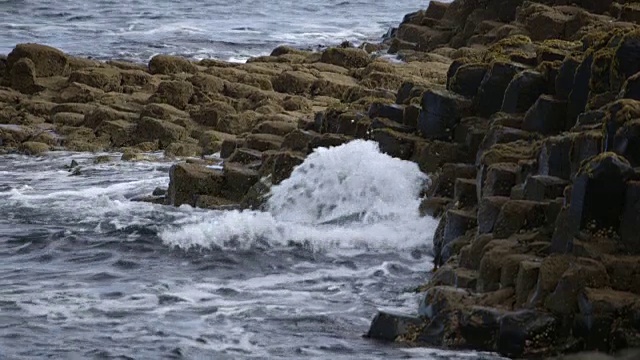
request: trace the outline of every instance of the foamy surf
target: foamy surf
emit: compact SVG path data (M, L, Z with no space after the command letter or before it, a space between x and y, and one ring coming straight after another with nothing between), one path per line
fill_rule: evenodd
M251 211L233 211L219 212L203 218L200 214L174 228L163 231L160 236L167 245L186 249L195 247L208 248L232 248L247 249L257 246L284 246L294 244L306 246L315 250L324 250L333 248L348 249L407 249L431 246L431 237L437 224L432 218L418 216L419 197L429 178L421 172L415 163L393 158L380 152L377 142L356 140L336 147L316 149L301 165L295 168L290 178L272 188L265 212Z

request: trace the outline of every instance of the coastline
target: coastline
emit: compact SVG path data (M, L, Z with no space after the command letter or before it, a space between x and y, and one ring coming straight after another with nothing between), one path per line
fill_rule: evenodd
M450 4L431 1L429 8L407 15L385 47L404 62L394 63L371 55L378 45L355 48L346 45L313 52L279 46L271 54L236 63L213 60L194 61L158 54L146 65L116 61L101 62L71 57L53 48L32 44L18 45L6 59L0 59L0 152L19 152L35 156L57 149L95 152L114 149L123 152L123 161L144 161L145 151L164 151L166 158L192 158L172 167L168 192L143 199L169 206L189 205L210 209L260 208L270 185L280 183L314 148L340 145L355 139L375 139L384 153L417 163L423 172L433 175L433 183L421 207L422 214L441 219L434 240L436 272L424 287L418 316L378 313L366 336L413 346L430 346L491 351L510 357L544 357L590 350L611 353L640 346L640 256L638 239L640 159L637 137L640 133L640 92L637 88L640 54L640 7L609 1L570 6L563 1L483 1L455 1ZM221 169L212 169L206 156L217 152L225 160Z

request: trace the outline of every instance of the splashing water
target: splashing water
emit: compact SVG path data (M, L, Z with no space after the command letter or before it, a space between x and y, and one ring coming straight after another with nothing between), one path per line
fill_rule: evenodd
M436 225L433 219L420 217L418 211L420 193L428 179L414 163L393 158L380 152L377 142L356 140L336 147L316 149L302 164L295 168L290 178L272 188L266 212L248 211L226 211L211 219L200 218L179 228L164 231L160 236L167 244L184 248L196 246L207 248L214 247L231 247L248 248L264 243L271 246L286 245L293 243L307 245L314 249L349 248L405 249L430 246L430 238Z

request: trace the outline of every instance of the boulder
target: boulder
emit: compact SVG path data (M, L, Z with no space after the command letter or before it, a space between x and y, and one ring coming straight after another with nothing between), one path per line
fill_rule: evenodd
M245 139L245 145L247 148L254 149L260 151L275 150L279 150L284 140L282 136L267 134L254 133L249 135Z
M369 106L368 113L368 117L372 119L379 118L383 118L395 121L396 122L402 124L404 117L405 113L403 107L395 104L387 104L379 102L374 102Z
M569 94L567 106L567 113L566 128L571 128L576 122L578 115L584 112L588 101L589 91L589 87L591 72L591 67L593 63L593 53L587 53L585 57L575 71L571 92Z
M196 73L198 70L196 66L191 62L187 59L175 56L163 55L156 55L150 60L149 65L149 70L151 74L162 74L166 75L182 73Z
M172 166L169 173L170 179L167 198L170 205L179 206L185 204L195 206L197 195L211 195L215 196L221 193L223 185L223 177L220 171L210 169L200 165L184 163L180 163Z
M511 63L499 61L492 62L489 70L485 75L481 83L477 95L474 100L474 106L478 111L478 115L487 117L500 110L502 106L507 87L514 77L519 71L523 70L521 66Z
M559 69L556 77L555 84L555 97L560 100L568 100L570 94L572 90L574 83L574 77L577 69L581 62L574 57L566 57Z
M136 114L119 111L111 108L110 107L100 106L89 112L84 115L84 126L96 130L104 121L120 120L124 120L133 121L137 118Z
M611 68L611 87L615 90L620 89L624 82L635 74L640 72L640 31L636 30L626 34L621 40L615 51L613 59L613 65Z
M164 120L161 120L148 117L143 117L138 122L134 134L137 143L159 141L160 148L166 148L170 143L186 139L188 135L187 130L183 127Z
M316 77L308 73L300 71L286 71L275 76L272 81L274 90L282 93L295 94L303 94L308 93L312 85L317 79Z
M20 59L25 58L31 60L34 65L37 76L42 77L61 76L65 74L69 65L69 60L67 56L59 50L48 46L36 44L29 43L25 44L18 44L7 57L7 68L10 72L12 68Z
M165 157L193 157L201 155L202 150L197 144L190 142L171 142L165 149L164 153ZM201 207L203 206L198 206L196 203L196 207Z
M386 312L379 312L374 318L366 335L366 337L379 340L390 341L394 341L407 335L413 330L421 326L423 322L423 320L417 317L406 315L395 314Z
M529 70L525 70L517 74L511 81L506 89L502 105L501 111L508 113L525 113L536 101L540 101L539 97L545 92L547 85L545 77L539 72Z
M477 172L475 166L469 164L455 163L448 163L443 165L440 172L433 183L430 192L435 196L450 198L453 198L455 192L454 189L456 179L475 179Z
M241 201L245 195L253 185L259 181L260 177L258 171L249 168L237 163L225 163L223 168L224 180L224 185L221 192L224 197L233 201Z
M132 134L135 129L135 125L125 120L108 120L102 122L96 129L96 134L98 137L105 136L110 142L113 147L119 147L124 146L130 143Z
M153 77L148 72L138 69L128 69L126 70L120 70L121 84L123 86L144 87L152 83Z
M455 180L454 191L454 200L457 205L461 208L471 208L477 205L478 202L476 184L477 186L476 179L463 179L459 178Z
M194 93L193 86L191 83L184 81L162 81L156 91L149 100L150 103L165 103L173 106L176 108L183 110L187 107Z
M508 197L500 196L484 196L479 202L479 206L477 218L478 226L478 234L483 234L492 233L497 219L501 211L502 207L509 199Z
M512 358L519 358L525 356L529 351L552 346L556 340L556 332L560 325L556 319L550 314L536 310L520 310L506 314L500 318L499 330L496 343L498 352L502 355Z
M573 142L571 147L568 151L570 152L571 170L570 178L573 179L578 172L583 162L590 159L599 154L602 153L604 140L603 132L600 129L592 131L585 131L578 134L573 138ZM567 151L564 142L563 142L561 147L556 150L558 151ZM556 156L560 155L556 151Z
M493 351L495 347L495 343L500 326L500 318L503 314L503 312L492 307L485 307L475 305L463 310L460 316L460 334L464 339L465 345L481 351Z
M420 216L430 216L434 218L438 218L442 216L446 211L450 209L452 203L452 199L440 197L427 197L422 200L419 209Z
M557 136L555 137L549 137L543 141L538 159L538 173L541 175L545 175L557 177L562 179L569 180L571 173L571 155L572 141L571 137L565 136Z
M634 255L606 255L602 256L602 261L606 269L609 276L611 288L614 290L620 291L631 292L640 295L640 256Z
M52 123L56 125L69 126L77 127L81 125L84 121L85 116L82 114L70 112L59 112L52 115L50 119Z
M191 111L190 116L192 120L201 125L212 127L217 129L219 125L227 115L235 114L236 110L232 106L225 102L219 101L213 101Z
M416 147L411 160L417 163L422 171L428 173L432 173L439 170L445 163L458 163L469 162L470 155L467 148L461 144L435 140L436 141L430 141L416 142Z
M434 245L434 263L437 267L442 265L449 259L443 257L442 250L451 242L459 237L464 235L467 231L472 229L477 226L477 218L473 212L458 210L448 210L440 221L444 223L441 235L436 234L433 241Z
M536 286L538 279L541 266L541 261L537 260L531 260L527 259L520 262L518 268L515 281L516 282L515 286L516 300L515 306L522 307L526 305Z
M263 166L260 170L261 175L271 175L271 181L273 185L278 184L290 176L296 166L300 165L304 161L304 157L302 154L289 151L279 151L268 154Z
M297 129L290 132L284 137L283 142L281 146L282 149L286 149L298 152L306 153L308 150L310 141L314 138L319 137L319 134L311 131L307 131L299 129Z
M608 286L609 282L609 277L603 264L595 260L586 258L577 258L569 264L568 268L563 274L553 292L544 301L545 308L556 314L563 315L570 315L578 312L578 294L587 287L592 288L602 288Z
M211 75L202 73L198 73L186 79L194 86L194 91L199 93L208 95L211 94L218 94L222 92L224 88L224 82L221 78Z
M32 141L27 141L19 145L20 151L27 155L36 156L41 155L50 150L50 146L44 143Z
M34 94L44 89L43 87L36 84L36 71L35 64L28 58L21 58L13 64L9 73L9 80L12 88L26 94Z
M320 61L322 62L339 66L349 69L358 68L362 68L368 65L371 61L370 55L363 50L355 48L337 48L333 47L322 52Z
M465 117L471 108L471 102L465 98L445 90L428 89L422 96L422 110L417 122L417 127L422 136L428 139L437 139L450 140L453 136L453 130L463 117Z
M84 69L75 71L70 74L68 81L70 82L75 82L88 85L92 87L100 89L106 92L116 91L114 92L121 91L122 75L118 69L106 68L91 68L89 69Z
M425 17L437 20L441 20L444 16L450 4L445 2L435 1L430 1L428 6L424 14Z
M480 86L489 68L488 65L481 63L473 63L460 65L453 61L450 70L456 69L455 70L447 83L447 89L463 96L468 97L474 97L478 92Z
M396 158L407 160L413 156L416 142L422 140L415 136L398 132L388 128L380 128L378 129L374 129L371 133L371 138L379 143L380 149L382 152Z
M187 119L190 116L187 112L180 110L168 104L156 103L146 104L140 113L140 117L150 117L162 120Z
M553 135L559 133L568 128L565 123L567 114L567 101L559 100L547 95L541 95L530 109L526 113L522 127L523 130L527 131L540 133L544 135Z
M566 221L555 229L552 241L552 250L558 252L567 252L572 250L574 236L581 230L587 230L593 233L601 231L618 233L620 231L621 219L624 210L627 188L626 181L634 175L634 171L626 160L613 153L602 153L583 164L574 181L571 193L571 203L568 210Z
M512 187L516 185L516 181L517 165L512 163L496 163L491 165L490 165L486 171L486 177L477 182L478 185L482 184L482 188L477 190L477 198L479 199L485 196L509 196L511 192Z

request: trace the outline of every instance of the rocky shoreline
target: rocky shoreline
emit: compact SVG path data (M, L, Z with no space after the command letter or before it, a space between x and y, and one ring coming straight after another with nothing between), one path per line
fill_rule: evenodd
M435 271L429 283L420 287L422 299L417 316L379 313L366 336L405 344L494 351L509 357L543 357L589 350L613 353L640 345L640 139L640 3L607 0L541 1L457 0L450 4L432 1L427 9L408 14L385 44L365 44L358 49L345 45L316 52L279 47L269 56L253 58L244 64L205 60L195 63L178 57L157 55L146 66L119 61L98 62L69 56L56 49L36 44L19 44L0 64L0 153L21 152L32 156L59 149L78 151L122 151L124 161L144 161L144 152L163 151L167 158L190 157L171 168L169 189L141 200L176 206L185 204L205 208L260 208L271 185L280 182L317 147L340 145L356 138L376 140L384 153L417 163L434 181L420 209L423 214L441 219L434 238ZM372 54L383 48L404 62L392 62ZM224 164L206 156L219 152Z

